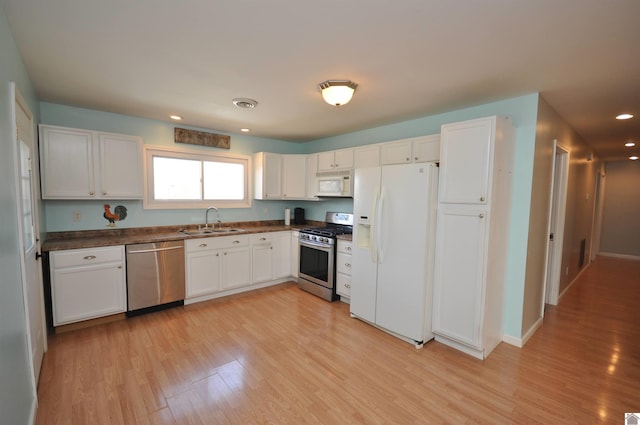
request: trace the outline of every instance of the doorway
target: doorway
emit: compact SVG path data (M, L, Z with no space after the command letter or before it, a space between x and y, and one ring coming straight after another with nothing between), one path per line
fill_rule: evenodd
M559 145L556 138L553 142L552 171L550 199L546 276L545 292L542 309L544 313L544 304L557 305L558 301L562 259L566 204L568 175L569 155L569 151Z
M18 226L21 248L21 263L23 294L26 317L28 337L27 341L30 360L32 367L34 390L37 386L42 360L47 347L43 296L42 269L40 258L40 234L37 203L38 195L37 160L35 162L36 142L33 117L25 101L12 82L11 87L13 100L12 109L13 122L15 126L16 144L14 152L16 166L15 179L16 192L18 201L16 207L19 219Z

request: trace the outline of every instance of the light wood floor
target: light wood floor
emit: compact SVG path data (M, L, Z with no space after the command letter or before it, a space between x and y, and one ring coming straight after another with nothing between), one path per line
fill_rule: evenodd
M640 412L640 263L599 257L566 294L558 307L548 307L544 323L522 350L503 343L483 362L432 341L421 350L349 317L348 305L338 302L328 303L287 284L244 295L175 309L51 337L40 380L37 425L109 424L412 424L467 423L506 424L624 423L624 412Z

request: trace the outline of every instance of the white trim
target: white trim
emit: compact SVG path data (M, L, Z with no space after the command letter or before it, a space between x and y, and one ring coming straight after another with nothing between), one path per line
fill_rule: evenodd
M558 304L562 298L571 287L589 267L592 264L589 261L575 277L559 295L558 300Z
M214 204L218 208L251 208L252 204L252 156L217 152L210 152L199 150L151 145L143 145L144 188L143 209L199 209L206 208ZM164 200L160 201L153 199L153 172L152 159L154 155L194 160L198 161L229 162L241 164L245 167L244 173L245 183L243 200Z
M290 277L285 278L281 278L276 280L269 281L231 289L214 293L204 295L184 300L184 304L188 305L201 302L246 292L257 289L265 288L271 286L289 282L294 282L296 278Z
M543 317L539 317L538 319L524 335L524 336L520 338L509 335L503 335L502 341L508 344L521 348L524 346L537 330L537 329L541 327L543 323Z
M614 253L606 252L599 252L598 255L601 256L616 258L631 260L636 261L640 261L640 256L623 254Z

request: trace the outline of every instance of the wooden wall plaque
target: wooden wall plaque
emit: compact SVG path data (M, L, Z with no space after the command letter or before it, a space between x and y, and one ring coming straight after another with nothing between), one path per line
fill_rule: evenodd
M180 143L205 146L227 149L230 149L230 136L185 129L176 127L174 133L175 142Z

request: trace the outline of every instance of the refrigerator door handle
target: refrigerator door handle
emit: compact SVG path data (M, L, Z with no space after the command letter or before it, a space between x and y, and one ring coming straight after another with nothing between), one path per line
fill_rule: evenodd
M376 224L376 212L378 201L378 189L376 188L371 208L371 223L369 227L369 245L370 249L371 259L374 264L377 263L377 252L376 239L377 235Z
M378 264L381 264L383 262L384 256L381 237L382 229L382 214L384 202L385 194L385 190L383 186L380 191L380 196L378 202L376 214L376 242L375 242L377 253L378 260Z

